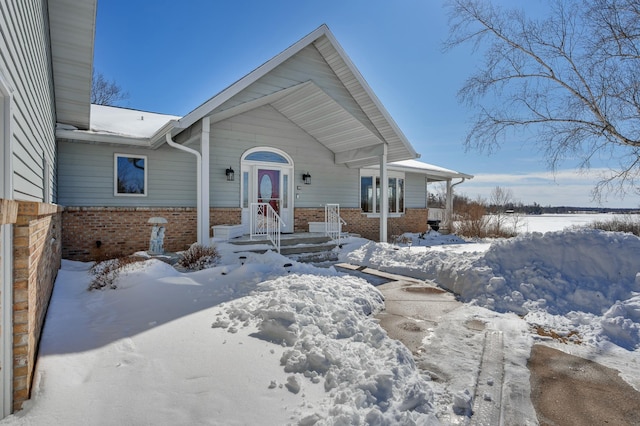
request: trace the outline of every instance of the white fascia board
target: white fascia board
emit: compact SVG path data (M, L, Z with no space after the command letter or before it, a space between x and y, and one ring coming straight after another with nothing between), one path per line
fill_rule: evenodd
M396 165L388 165L388 170L399 171L407 173L411 173L420 174L427 176L427 178L440 179L447 180L445 179L459 178L472 179L474 175L470 175L454 171L449 172L436 170L432 170L420 168L405 167ZM377 167L370 167L373 168L379 168Z
M175 129L179 129L178 120L171 120L168 122L155 132L153 136L151 136L149 144L150 148L155 149L159 148L162 144L166 143L166 139L165 135L168 134L172 137L178 133Z
M149 148L150 146L150 138L136 138L119 135L82 131L75 130L57 129L56 132L56 138L61 139L88 142L101 143Z
M400 129L389 113L375 94L369 85L341 46L331 32L327 29L324 35L328 38L351 72L368 95L396 134L412 155L412 158L419 158L419 154L415 150L404 134Z
M263 64L210 99L179 120L178 127L183 129L189 127L210 113L216 108L280 65L317 39L321 36L330 34L328 27L324 24L294 44Z

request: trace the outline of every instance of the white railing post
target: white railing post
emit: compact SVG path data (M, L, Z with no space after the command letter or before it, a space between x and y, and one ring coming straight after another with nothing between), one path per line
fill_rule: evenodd
M254 236L265 236L274 246L279 254L280 252L280 229L284 224L280 217L268 203L251 203L250 226L250 238L252 241Z
M337 240L338 245L340 245L341 236L342 232L342 225L347 223L340 217L340 211L339 204L325 204L325 234L333 240Z

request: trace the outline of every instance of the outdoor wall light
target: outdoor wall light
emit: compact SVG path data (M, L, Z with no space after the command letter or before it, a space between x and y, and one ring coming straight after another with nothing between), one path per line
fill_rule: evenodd
M312 184L311 183L311 175L307 172L305 172L302 176L303 182L308 185Z
M226 169L226 175L227 181L234 181L234 170L230 167Z

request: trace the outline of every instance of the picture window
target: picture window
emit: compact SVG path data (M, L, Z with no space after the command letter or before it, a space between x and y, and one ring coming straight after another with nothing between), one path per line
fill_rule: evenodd
M380 182L380 177L375 173L367 174L366 171L361 175L360 190L361 198L360 202L361 208L364 213L380 213L380 197L381 193ZM404 213L404 176L398 176L388 177L388 183L389 213Z
M115 154L114 169L115 173L114 180L114 195L119 196L147 196L147 173L148 165L146 156L125 154Z

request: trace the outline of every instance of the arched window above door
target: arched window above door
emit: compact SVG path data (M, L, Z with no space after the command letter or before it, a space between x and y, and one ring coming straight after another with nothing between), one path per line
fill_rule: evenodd
M292 165L292 162L288 156L284 153L278 150L271 148L254 148L254 149L247 151L244 155L242 159L244 161L250 161L272 163Z

